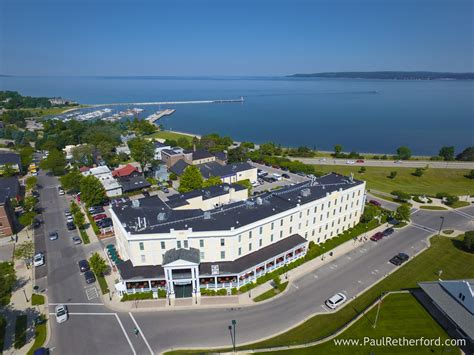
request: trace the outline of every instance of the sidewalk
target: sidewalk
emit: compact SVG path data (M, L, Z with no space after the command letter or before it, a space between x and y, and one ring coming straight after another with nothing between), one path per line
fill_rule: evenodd
M45 314L48 318L48 314L45 299L45 305L35 306L31 306L31 300L34 275L34 267L27 268L23 260L15 260L15 271L17 279L11 298L10 304L1 308L0 313L7 321L4 349L2 354L26 354L33 344L35 335L34 319L41 314ZM27 327L26 344L20 349L15 349L13 345L15 338L15 329L16 317L21 314L27 314ZM30 237L29 239L24 228L18 235L18 244L28 241L32 241L32 233L29 231Z
M233 296L201 296L197 301L194 299L176 299L172 300L164 299L131 301L121 302L119 296L114 291L115 280L118 279L117 271L112 271L106 278L111 294L103 296L103 301L106 306L112 309L123 312L139 312L160 311L174 309L194 309L243 307L255 305L254 298L271 289L272 289L271 280L258 286L251 290L242 294ZM340 245L324 254L297 267L280 276L283 280L287 277L289 284L285 291L265 301L259 303L269 302L276 298L281 296L290 289L291 283L312 272L324 265L364 244L369 241L370 236L387 228L387 223L382 225L368 232L364 242L365 234L359 236L356 241L350 240ZM332 256L328 255L332 252Z

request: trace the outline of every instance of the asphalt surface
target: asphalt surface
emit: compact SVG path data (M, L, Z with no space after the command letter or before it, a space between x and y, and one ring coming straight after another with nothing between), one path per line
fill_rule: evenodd
M427 166L431 168L456 169L474 169L474 163L470 162L455 162L433 161L407 161L397 162L393 160L364 160L364 163L355 163L356 159L344 159L322 158L312 158L292 157L288 157L293 160L298 160L306 164L327 165L344 165L349 166L353 165L358 166L387 167L401 167L414 168L419 167L423 168ZM351 165L347 162L353 163Z

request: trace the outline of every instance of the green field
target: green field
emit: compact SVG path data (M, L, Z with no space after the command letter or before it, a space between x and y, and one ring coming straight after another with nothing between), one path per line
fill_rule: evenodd
M360 166L340 166L316 165L316 170L326 173L333 172L348 175L352 172L355 178L367 181L368 188L390 193L395 190L401 190L407 193L435 195L440 192L444 192L455 195L459 195L474 194L474 181L465 177L469 172L469 170L463 169L439 169L435 168L427 169L424 174L420 177L413 176L414 168L372 167L366 167L366 173L359 173ZM397 176L393 179L387 178L391 171L397 171Z
M41 117L60 114L67 110L72 110L70 109L76 108L83 107L81 106L73 106L69 107L61 107L41 108L28 108L23 110L28 111L35 114L39 117Z
M168 131L159 131L155 133L146 137L147 138L156 138L165 139L176 140L180 138L184 138L190 142L192 142L193 136L181 134L179 133Z
M288 284L288 282L283 282L285 283L282 283L279 289L273 288L265 292L258 296L253 299L254 302L260 302L271 298L277 295L285 290Z
M415 258L410 261L393 273L335 313L329 314L316 315L300 325L287 332L258 343L241 347L241 349L254 349L307 343L322 339L330 335L349 322L352 318L365 309L380 296L382 292L418 287L416 282L438 280L438 270L443 269L443 279L457 279L474 278L474 268L466 268L465 265L474 265L474 255L460 249L461 242L460 238L434 237L431 240L431 247ZM196 355L203 352L195 351Z
M377 306L370 311L334 340L329 341L313 347L277 352L279 354L368 354L372 351L382 354L440 354L444 352L452 354L459 354L460 350L454 347L439 348L422 346L406 347L370 346L369 344L360 346L348 345L336 345L335 341L343 339L358 339L360 343L364 343L364 337L379 339L386 336L397 337L403 337L414 339L423 337L427 339L434 339L438 338L445 339L449 338L446 333L415 298L415 297L408 293L388 295L382 302L375 330L373 326L377 311Z

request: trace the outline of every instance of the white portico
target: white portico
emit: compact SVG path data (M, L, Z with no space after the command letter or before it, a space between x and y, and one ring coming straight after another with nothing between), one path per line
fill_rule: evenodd
M200 297L199 272L200 259L199 250L194 248L185 249L171 249L166 252L164 256L163 268L164 270L168 295L171 298L196 297Z

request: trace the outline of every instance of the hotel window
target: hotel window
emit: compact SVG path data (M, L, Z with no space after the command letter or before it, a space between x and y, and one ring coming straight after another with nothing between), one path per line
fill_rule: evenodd
M328 203L328 207L329 209L331 205L331 201L329 201Z
M225 239L223 238L220 239L220 244L221 246L225 246Z
M203 260L205 259L205 254L202 250L200 253L200 259Z
M318 212L317 211L317 206L315 206L314 209L314 213Z
M262 234L263 233L263 229L262 225L259 229L259 234Z
M324 210L324 202L321 206L321 210Z
M359 197L361 193L361 192L359 189L358 194Z
M352 196L354 199L355 193L355 192L353 192Z
M262 247L262 239L259 239L259 247Z
M242 250L240 246L238 249L238 256L242 256L241 255Z
M333 235L333 231L330 232L330 237L334 236Z
M319 228L319 233L321 233L322 229L321 225Z
M342 212L342 205L339 210L339 212Z
M301 227L301 223L298 224L298 228L300 231Z
M280 220L280 225L283 226L283 219Z
M249 239L253 238L252 237L252 231L249 231Z
M337 229L336 232L336 234L339 234L339 229Z
M308 227L309 223L308 219L306 222L306 227Z
M293 220L293 215L291 215L290 218L290 222L294 221Z
M322 221L323 217L322 213L320 216L320 221Z
M186 239L184 242L184 248L188 249L187 248L189 247L188 242Z
M299 213L299 217L301 220L302 216L302 212Z
M272 222L271 225L271 230L275 229L274 228L274 222Z
M308 208L307 213L307 217L309 215L310 211Z
M307 231L306 233L305 231L305 239L307 239L308 235Z
M181 241L177 241L177 248L180 249L181 247Z
M161 241L161 249L165 249L165 242L163 241Z
M329 216L330 212L327 212L327 218L329 218Z
M144 243L142 242L140 242L139 245L140 250L143 251L144 249Z
M141 255L141 262L144 263L146 262L146 256L145 255Z
M328 230L328 224L325 225L325 230Z
M334 205L337 205L337 197L334 201Z
M250 252L252 249L252 243L251 244L250 242L248 247Z
M201 239L200 242L200 247L203 248L204 246L204 240Z
M280 231L280 239L281 239L283 235L283 231Z
M315 234L315 230L313 228L312 232L312 236L316 235Z
M337 210L333 210L333 217L335 215L336 211Z
M238 235L238 243L241 243L241 235Z
M270 239L271 242L273 242L274 238L273 234L271 234Z
M334 227L334 221L332 221L331 227Z
M313 220L313 224L316 224L316 217L314 217Z
M292 233L292 228L290 225L289 232L290 236Z
M345 210L347 211L348 207L347 203L345 206Z
M317 241L318 244L320 242L320 238L318 238Z
M220 254L221 259L225 259L225 251L221 251Z

